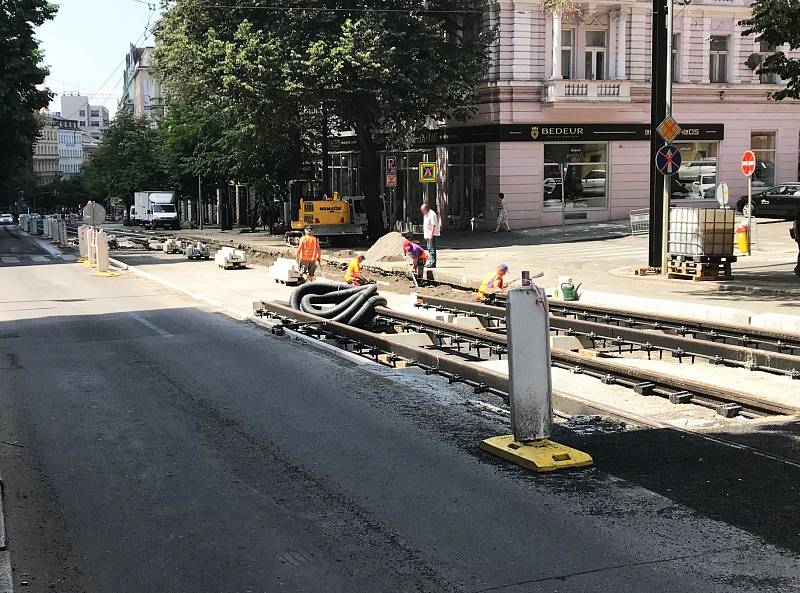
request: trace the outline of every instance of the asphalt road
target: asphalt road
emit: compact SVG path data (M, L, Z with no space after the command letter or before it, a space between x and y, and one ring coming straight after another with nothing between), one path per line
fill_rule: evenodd
M0 268L0 467L15 585L25 591L92 592L340 592L355 593L451 591L546 592L715 592L800 590L800 529L796 509L800 468L670 431L623 431L598 425L587 431L558 430L557 439L590 450L597 462L593 469L535 476L487 456L476 447L480 438L507 431L505 423L468 404L472 392L414 371L392 371L352 363L201 308L188 299L135 277L97 278L78 264Z

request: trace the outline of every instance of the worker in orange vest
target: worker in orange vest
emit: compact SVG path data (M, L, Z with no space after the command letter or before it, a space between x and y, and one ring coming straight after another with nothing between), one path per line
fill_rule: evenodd
M477 294L477 301L483 301L487 294L493 294L503 289L507 286L504 282L504 277L508 270L507 264L501 263L494 272L490 272L484 276Z
M363 276L361 269L361 265L365 259L364 254L360 254L351 261L346 270L344 277L344 281L349 284L357 286L362 286L371 282Z
M314 234L312 227L306 227L304 235L299 242L296 253L296 260L300 269L300 274L305 275L308 282L313 282L315 279L315 272L317 265L321 265L321 250L319 240Z

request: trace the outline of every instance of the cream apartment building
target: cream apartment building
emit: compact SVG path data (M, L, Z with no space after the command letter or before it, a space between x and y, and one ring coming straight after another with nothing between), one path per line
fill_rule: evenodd
M638 0L576 3L563 13L546 10L534 0L491 2L482 20L497 29L490 70L479 90L480 113L473 121L434 129L418 151L397 155L400 166L397 189L383 188L395 219L413 221L422 198L435 199L447 227L494 226L498 192L504 192L512 227L521 228L560 224L562 207L559 162L568 163L564 191L568 223L626 218L632 209L648 207L650 159L649 155L651 2ZM798 179L800 147L800 102L771 100L770 94L780 88L779 81L760 77L754 69L759 59L774 50L743 34L739 22L751 13L746 0L694 0L674 5L673 114L684 130L678 141L684 166L671 183L674 203L715 204L713 188L720 180L728 183L733 197L745 192L746 182L739 169L741 152L752 147L760 160L753 185L757 186ZM342 194L357 191L357 155L344 150L333 156L333 178ZM436 159L440 173L435 189L417 183L418 162Z

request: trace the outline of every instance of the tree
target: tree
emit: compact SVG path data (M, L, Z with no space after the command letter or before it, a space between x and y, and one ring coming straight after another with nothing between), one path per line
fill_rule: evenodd
M125 205L127 217L135 192L162 187L168 182L160 158L160 138L157 130L151 126L149 120L135 117L126 110L120 110L104 133L102 143L83 168L83 175L87 189L93 194L107 196L112 195L121 197Z
M742 35L758 35L758 39L775 48L788 44L791 49L800 48L800 5L797 0L756 0L752 5L752 17L741 22L746 28ZM781 100L787 98L800 99L800 60L788 56L782 51L776 51L765 58L758 68L758 74L776 74L786 82L785 88L773 94L774 99Z
M225 131L251 141L235 159L252 158L229 166L258 165L261 173L283 173L302 167L304 160L318 153L323 106L338 129L352 129L358 134L370 236L376 237L383 231L379 194L378 144L384 140L401 150L428 120L465 119L477 112L476 89L488 65L488 47L493 32L480 32L478 4L469 0L430 0L423 9L410 0L397 0L389 10L382 0L364 0L355 8L343 0L324 0L312 9L300 0L290 0L278 8L270 0L255 0L246 6L221 9L198 0L172 0L160 24L161 45L156 52L156 60L168 90L187 101L218 105L233 127Z
M30 167L30 155L41 125L34 114L48 105L52 95L48 89L39 88L48 73L47 69L41 66L41 53L34 35L34 28L53 18L57 8L44 0L0 0L0 55L2 59L0 70L0 167L0 192L10 192L26 169Z

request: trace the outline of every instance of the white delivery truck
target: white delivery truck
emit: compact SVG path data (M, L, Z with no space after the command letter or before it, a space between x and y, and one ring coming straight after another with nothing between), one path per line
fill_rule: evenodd
M140 223L143 227L180 229L180 223L176 207L175 192L163 191L145 191L135 193L134 204L131 208L130 217L133 223Z

